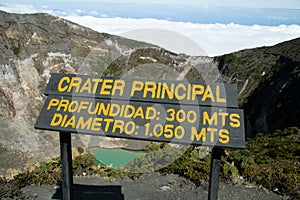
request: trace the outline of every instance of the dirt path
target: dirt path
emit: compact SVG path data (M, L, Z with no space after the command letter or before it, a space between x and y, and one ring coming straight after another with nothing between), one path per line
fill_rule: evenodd
M207 199L208 194L207 187L197 187L191 182L183 178L176 175L172 175L162 176L157 173L150 173L144 175L138 179L134 180L128 179L123 179L109 180L98 177L75 177L74 180L75 186L74 199L102 199L113 200L117 199L134 200L191 200ZM243 185L232 185L224 183L220 183L219 192L219 200L274 200L287 199L287 197L283 197L274 193L265 191L261 189L256 188ZM59 199L61 195L59 190L55 190L53 185L51 186L47 185L42 187L28 186L22 189L23 193L24 199L36 199L40 200Z

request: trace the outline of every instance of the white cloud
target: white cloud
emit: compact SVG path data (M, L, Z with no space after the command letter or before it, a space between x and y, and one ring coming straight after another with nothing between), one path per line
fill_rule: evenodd
M36 13L40 12L47 13L58 16L66 16L67 14L67 12L63 11L50 9L47 5L41 5L39 8L32 5L28 5L16 3L1 3L0 6L0 10L2 10L11 13L18 13L22 14L26 13L27 14ZM68 12L68 15L72 15L70 13L74 14L73 13L75 12Z
M99 13L97 11L93 10L89 12L91 15L99 15Z
M162 29L175 32L189 38L197 44L206 52L206 55L213 56L228 53L247 48L252 48L262 46L269 46L288 40L300 37L300 25L294 25L267 26L255 25L251 26L232 24L202 24L179 22L171 22L166 20L148 19L109 18L99 18L88 16L69 16L64 18L95 30L99 32L106 32L106 33L119 35L125 32L148 28L154 29L158 30L157 34L154 36L158 38L156 44L166 48L159 37L159 30L157 29ZM169 49L177 53L181 53L194 54L190 52L190 46L186 46L178 45L178 49L176 49L176 41L174 41L169 45ZM149 34L125 34L129 38L153 43L153 38L149 39ZM199 50L194 53L199 56Z
M34 13L38 11L34 8L34 7L30 5L18 4L19 3L13 4L3 3L3 6L0 6L0 10L1 10L12 13Z

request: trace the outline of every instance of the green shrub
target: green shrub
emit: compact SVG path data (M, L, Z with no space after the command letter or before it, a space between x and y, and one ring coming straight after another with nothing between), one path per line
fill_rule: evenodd
M79 154L83 154L85 150L84 149L83 147L77 147L77 150Z
M195 155L199 154L199 148L192 146L187 149L176 161L169 165L159 170L163 173L165 174L170 173L178 174L192 181L197 185L201 185L203 183L202 180L208 180L209 176L210 168L210 155L196 157Z
M118 70L119 72L119 68L118 65L117 65L113 63L111 63L106 69L103 73L105 76L110 75L110 76L114 75Z
M224 159L229 162L233 162L241 175L248 181L264 187L269 190L273 190L276 189L283 194L294 196L300 196L300 166L299 162L300 156L300 132L298 128L292 127L282 130L278 130L273 133L275 134L267 135L259 134L254 138L247 141L246 149L237 151L228 151L228 153ZM226 174L224 174L225 178Z

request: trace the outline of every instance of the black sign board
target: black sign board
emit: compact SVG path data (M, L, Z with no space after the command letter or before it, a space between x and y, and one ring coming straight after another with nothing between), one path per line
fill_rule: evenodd
M244 130L243 111L238 109L217 107L209 107L189 105L165 104L157 104L153 102L143 102L89 98L65 96L65 97L49 95L46 101L34 128L57 131L79 133L141 140L203 145L236 148L245 148L245 139L243 133Z
M51 78L44 93L48 96L35 125L36 129L60 131L60 139L62 166L62 181L63 199L72 199L72 191L73 181L72 174L71 133L89 134L94 135L150 141L167 142L186 144L213 146L209 192L208 199L217 199L218 189L218 179L220 168L221 148L245 148L245 136L243 111L238 108L236 85L219 83L206 83L179 81L152 80L93 76L64 74L52 74Z

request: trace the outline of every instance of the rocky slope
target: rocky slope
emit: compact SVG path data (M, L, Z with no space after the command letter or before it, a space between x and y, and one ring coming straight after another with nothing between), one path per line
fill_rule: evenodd
M270 133L277 129L282 129L291 126L295 126L300 127L300 95L298 91L300 87L300 37L293 40L281 43L271 47L264 47L240 51L222 56L215 59L219 62L219 68L223 75L226 81L235 82L238 84L239 96L239 102L245 113L246 127L247 136L254 136L257 132Z
M105 34L100 34L80 26L46 14L26 15L17 15L0 12L0 28L1 32L0 39L0 116L0 142L2 150L0 156L4 160L12 160L9 162L1 162L0 167L0 174L7 174L7 168L19 168L30 161L34 162L50 157L57 156L59 151L58 136L55 132L39 131L33 130L33 125L45 98L43 92L51 73L55 72L64 73L75 73L80 69L88 71L105 65L105 62L111 62L114 56L119 56L121 52L126 51L132 48L138 48L146 45L142 43L131 41L126 41L116 37ZM122 44L122 42L126 42L131 45ZM13 154L13 159L7 159Z
M174 54L152 45L102 33L97 32L62 19L45 14L29 14L21 15L8 13L0 11L0 108L0 141L1 149L0 158L6 162L0 162L0 175L15 174L13 168L20 169L27 164L59 155L58 133L53 132L33 130L33 125L45 98L43 92L48 81L51 73L75 73L99 75L109 75L128 76L167 79L173 79L181 74L182 79L187 71L182 69L189 69L191 60L188 56ZM99 145L109 147L117 147L140 148L144 146L144 142L134 142L117 139L102 138ZM90 136L83 136L74 140L74 146L83 145L81 141L88 143L92 140ZM205 65L208 69L213 59L201 58L193 61Z
M45 98L43 92L48 81L51 73L74 73L100 75L135 77L158 79L185 79L195 81L220 81L238 83L240 105L244 108L247 125L247 135L251 136L258 131L268 132L278 128L284 128L288 126L299 126L299 110L300 95L296 92L299 87L299 64L300 60L299 39L268 47L246 50L214 58L202 57L192 57L185 55L178 55L152 45L102 33L97 32L65 20L45 14L31 14L25 15L11 14L0 11L0 128L0 159L5 162L0 162L0 175L7 175L16 173L13 169L21 169L27 164L59 155L58 133L53 132L33 130L33 125ZM112 139L102 138L100 146L138 148L143 147L144 143L131 142L118 139ZM91 139L90 135L74 139L74 145L87 145Z

